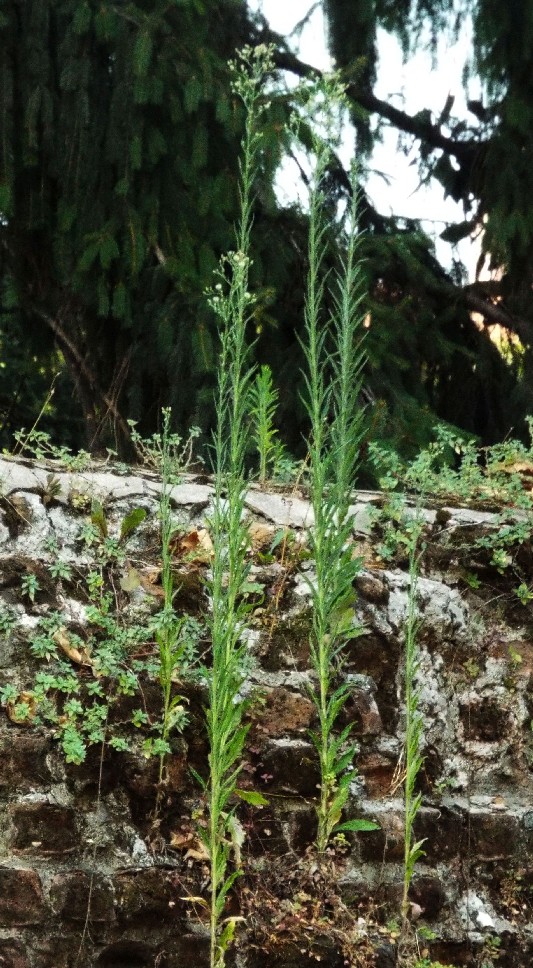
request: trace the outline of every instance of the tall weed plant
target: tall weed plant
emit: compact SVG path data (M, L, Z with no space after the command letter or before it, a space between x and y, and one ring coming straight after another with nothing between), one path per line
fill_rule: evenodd
M421 526L419 522L411 538L409 552L409 588L405 635L404 696L405 708L405 744L404 748L405 762L404 797L405 823L404 842L404 867L402 909L402 932L405 940L408 933L409 900L408 895L416 864L420 857L424 855L423 844L425 840L415 840L414 828L416 817L421 806L422 794L416 791L417 780L425 758L421 754L423 719L419 706L419 692L416 681L419 665L417 596L420 561L419 541Z
M209 774L205 786L208 808L208 825L199 831L210 861L210 968L223 968L227 949L232 941L237 919L224 917L227 895L240 872L240 851L232 847L239 839L235 814L235 797L247 727L242 723L247 701L242 697L244 648L240 641L247 610L244 598L248 573L249 534L243 519L247 480L245 462L249 441L247 410L253 371L250 360L247 330L253 308L253 298L249 292L250 238L252 223L253 187L261 141L257 125L266 104L261 104L263 79L271 64L270 49L260 46L254 50L244 49L239 65L232 65L234 76L233 90L242 99L246 113L240 172L240 217L236 233L236 249L224 257L218 272L218 281L210 295L210 303L220 320L220 353L216 402L217 420L214 442L214 505L211 523L214 549L210 587L212 602L211 628L212 666L209 675L209 696L206 714L209 745ZM245 799L254 803L254 794L245 793Z
M316 571L311 587L313 607L311 658L318 682L312 696L320 725L312 737L320 763L317 847L323 853L333 832L372 829L377 825L360 819L341 822L355 768L356 746L350 741L351 725L336 734L335 728L350 691L349 683L336 684L342 667L342 651L347 637L353 637L353 583L360 566L353 553L350 507L363 431L363 417L359 401L364 357L362 345L362 271L358 251L356 174L352 169L352 201L347 217L346 248L332 282L333 314L328 324L324 319L326 283L324 276L328 227L324 217L327 207L324 187L332 153L334 111L344 95L334 79L330 79L315 94L314 117L322 112L326 138L315 137L315 165L310 185L308 263L303 349L306 361L305 403L310 423L310 435L308 440L310 496L314 518L309 537Z
M171 509L170 491L174 480L175 463L172 452L173 439L171 433L171 409L165 408L162 412L162 426L159 467L162 483L159 510L161 523L162 584L163 594L163 608L157 620L156 637L159 654L159 679L162 691L163 705L160 727L160 737L154 740L151 752L159 755L159 781L156 810L160 801L166 756L170 751L169 739L173 728L183 728L186 715L182 697L173 693L173 676L180 667L185 653L189 648L187 618L177 616L174 607L175 588L172 567L171 541L174 533Z

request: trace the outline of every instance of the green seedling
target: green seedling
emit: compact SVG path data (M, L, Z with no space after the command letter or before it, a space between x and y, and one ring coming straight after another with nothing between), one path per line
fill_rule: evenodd
M28 598L34 604L36 594L40 589L40 585L36 575L30 572L22 576L21 581L21 592L23 596Z
M281 456L282 449L274 422L278 403L279 394L273 384L272 374L269 366L264 365L260 368L250 389L250 412L252 420L252 435L259 462L259 483L266 483L269 472L275 477L275 470Z

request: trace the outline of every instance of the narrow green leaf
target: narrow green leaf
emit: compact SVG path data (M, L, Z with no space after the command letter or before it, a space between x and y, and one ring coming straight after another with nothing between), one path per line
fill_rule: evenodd
M261 794L255 791L244 790L235 788L234 793L243 801L254 806L265 806L269 804L269 801Z
M380 825L375 822L362 819L353 819L337 825L333 828L333 833L344 831L352 831L356 832L369 831L380 829Z
M189 770L192 775L197 782L204 791L208 788L206 782L193 767L189 766Z
M135 508L125 516L121 523L120 534L120 540L122 541L132 533L145 519L147 515L147 511L143 508Z
M108 534L108 530L107 523L103 507L101 503L95 499L92 501L91 514L91 522L98 530L103 539L107 538Z

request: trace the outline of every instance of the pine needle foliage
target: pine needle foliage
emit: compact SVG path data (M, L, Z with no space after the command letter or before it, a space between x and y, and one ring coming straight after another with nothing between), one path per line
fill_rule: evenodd
M253 303L249 290L250 254L254 176L257 170L261 138L257 127L258 119L265 107L261 100L263 78L270 65L270 50L259 46L253 51L246 48L242 51L239 65L233 65L234 78L233 89L244 103L246 118L240 167L240 217L236 233L236 248L222 260L210 302L220 320L220 352L218 368L217 421L214 439L215 489L212 528L214 551L210 589L212 601L211 631L212 647L212 668L209 675L209 699L206 714L209 743L209 774L205 786L208 805L208 828L200 832L210 859L211 886L210 925L210 968L223 968L226 950L233 937L236 920L223 918L227 895L240 872L239 852L235 850L234 869L230 870L232 838L236 822L234 800L247 728L242 721L247 704L242 696L244 647L240 639L247 609L243 601L248 572L249 535L243 517L247 479L245 461L249 440L247 425L247 406L253 374L247 334Z
M242 110L229 91L227 58L252 35L244 0L207 0L203 3L133 2L117 4L67 0L6 0L0 18L0 43L4 55L0 79L0 235L4 256L0 273L0 353L5 328L6 288L12 292L10 308L39 357L46 357L56 345L72 378L89 433L104 434L102 404L96 389L109 390L123 414L137 420L143 436L156 427L161 405L171 402L175 422L183 429L200 414L211 419L215 360L215 323L202 295L223 252L230 246L237 209L237 157L242 128Z
M349 693L349 684L334 687L342 662L342 650L346 638L353 635L353 582L360 566L354 557L351 542L350 496L354 486L362 434L362 414L359 402L364 354L362 349L361 268L358 260L357 199L355 172L352 176L352 202L349 214L345 255L334 277L334 310L328 326L323 319L326 282L323 271L326 257L327 226L323 216L325 205L324 178L331 155L333 116L342 95L335 79L329 79L316 96L324 115L326 137L315 139L315 165L310 189L308 267L303 348L307 366L305 377L305 401L311 428L308 442L310 493L314 522L310 530L310 545L317 575L311 585L313 608L311 658L318 684L312 695L318 715L319 727L312 737L320 763L320 796L317 808L318 820L317 848L320 853L325 850L332 833L343 830L373 829L375 825L361 820L340 821L348 799L350 782L354 774L355 745L350 742L350 726L335 736L335 726ZM328 349L328 335L333 337L333 352Z

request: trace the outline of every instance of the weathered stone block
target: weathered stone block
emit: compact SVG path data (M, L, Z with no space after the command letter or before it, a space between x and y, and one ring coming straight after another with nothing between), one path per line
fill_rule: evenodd
M461 703L459 709L460 718L463 726L465 740L470 741L475 740L483 742L500 742L503 737L508 737L510 730L510 715L509 710L501 705L495 697L487 697L481 700Z
M128 753L117 758L116 768L120 773L120 778L124 786L132 795L132 801L147 800L154 802L159 778L159 761L155 758L149 759L139 753ZM185 751L185 744L182 742L182 749L167 756L165 763L165 790L170 793L177 793L182 792L192 783ZM141 806L141 812L146 812L146 806Z
M377 631L370 631L347 643L345 650L347 671L358 673L371 677L377 685L376 701L385 728L389 733L394 731L398 718L398 702L396 692L396 679L400 650L397 637L391 634L387 636ZM372 616L365 615L365 620L371 630Z
M42 856L67 854L74 851L78 846L75 811L71 808L39 801L15 804L10 809L11 816L14 829L11 845L14 851L34 854Z
M111 882L95 871L91 883L91 874L84 871L77 870L58 874L53 879L50 890L50 896L53 910L66 920L79 921L84 922L88 916L90 921L97 921L106 922L114 919L114 900Z
M18 942L10 939L0 942L0 968L29 968L29 964L23 946Z
M90 809L98 795L102 796L111 790L117 787L120 781L120 769L117 769L118 755L113 750L105 749L103 758L100 744L94 744L88 747L85 760L80 764L66 763L58 750L57 759L61 758L61 768L64 773L68 787L73 793L77 802Z
M137 940L125 940L107 946L99 955L96 961L97 968L152 968L156 964L157 950L154 946Z
M381 576L370 571L364 571L356 577L354 583L359 595L367 601L373 604L387 604L390 593L388 588Z
M331 939L326 936L318 936L311 941L304 935L300 943L285 943L279 942L276 948L270 947L268 951L251 952L247 960L247 968L265 968L265 964L272 968L300 968L304 966L320 963L321 968L342 968L347 964L342 952L337 949Z
M359 773L364 780L367 794L371 799L377 799L385 796L390 792L397 767L397 757L387 753L361 750L357 758L357 768Z
M300 805L297 807L293 807L287 817L289 824L291 846L295 852L304 852L310 844L314 843L316 839L318 827L318 820L316 810L313 805Z
M170 872L166 868L158 867L138 870L122 870L114 877L113 884L116 896L118 919L129 922L156 923L177 921L183 914L184 907L178 896L182 893Z
M431 862L448 861L464 849L465 841L465 833L464 820L461 812L443 806L439 808L429 807L422 807L416 817L414 833L416 840L424 839L423 849L425 853L422 862Z
M257 771L268 789L278 789L306 796L315 795L319 781L319 773L315 748L310 743L303 740L281 739L270 740L263 753L261 763Z
M306 697L282 687L272 689L266 696L264 704L258 705L252 712L252 737L259 739L264 736L275 737L280 737L288 733L302 733L309 729L315 714L314 704Z
M446 902L446 894L445 887L440 877L436 875L428 875L416 876L411 884L409 895L409 899L418 905L422 909L423 917L430 920L437 918L441 912Z
M403 860L404 844L404 823L402 811L390 810L379 814L380 829L366 832L357 835L362 861L371 863L396 862Z
M353 724L353 736L375 736L380 734L383 728L380 713L374 697L376 686L372 679L366 676L354 676L352 684L339 718L339 723L343 726L349 723Z
M50 778L50 772L45 758L49 748L49 741L45 737L20 730L10 729L0 740L0 791L12 793L16 790L24 791L34 786L38 783L46 784Z
M496 860L510 857L517 850L520 833L520 825L517 817L507 813L496 813L478 810L471 810L470 815L470 832L472 849L477 857L484 860Z
M246 833L246 848L253 856L260 856L267 853L276 856L286 854L289 850L288 822L278 815L270 807L260 810L251 807L248 814L243 813L243 820Z
M32 968L69 968L76 963L78 951L80 947L80 930L77 925L75 930L71 936L63 929L60 935L56 934L55 929L51 927L36 940L32 946L36 952L32 964ZM93 968L93 961L89 962L80 950L80 957L79 968Z
M166 945L160 955L161 962L161 968L206 968L209 964L209 939L207 935L194 934L183 934L179 937L173 937L172 942ZM227 959L228 967L234 964L234 951L230 951Z
M42 921L45 915L41 881L37 871L31 870L2 867L0 871L0 924L3 928L36 924Z
M282 669L291 669L304 670L309 667L310 661L309 638L312 625L312 614L310 609L306 608L299 612L283 617L278 617L271 631L266 635L260 646L259 657L262 667L268 671L276 671Z

